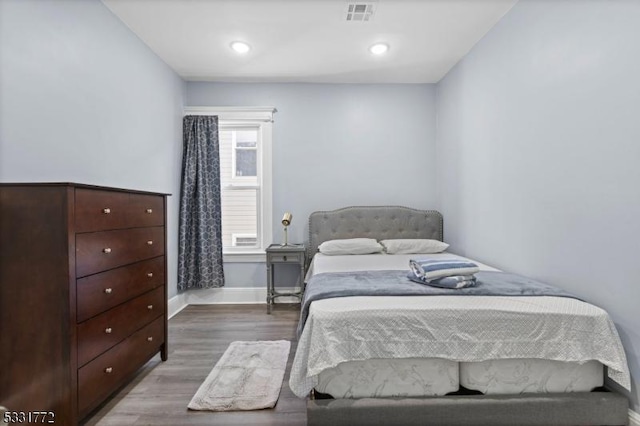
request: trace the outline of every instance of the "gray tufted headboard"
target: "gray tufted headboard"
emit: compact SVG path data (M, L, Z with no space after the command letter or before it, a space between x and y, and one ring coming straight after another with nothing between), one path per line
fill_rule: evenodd
M308 260L317 252L320 244L326 240L353 238L373 238L377 240L407 238L415 238L443 240L443 216L435 210L420 210L399 206L368 206L360 207L356 206L343 208L331 211L321 211L313 212L309 217L309 233Z

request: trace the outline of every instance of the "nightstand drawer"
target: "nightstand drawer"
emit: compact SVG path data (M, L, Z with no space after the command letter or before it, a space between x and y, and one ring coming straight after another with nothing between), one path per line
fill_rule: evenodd
M302 260L303 253L284 254L280 254L270 253L268 261L275 263L300 263Z

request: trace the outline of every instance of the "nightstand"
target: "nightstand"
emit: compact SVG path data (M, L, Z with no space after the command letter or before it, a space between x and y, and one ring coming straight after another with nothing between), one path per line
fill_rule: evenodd
M304 245L300 244L283 246L279 244L272 244L266 250L267 282L267 313L270 314L275 297L286 296L294 296L299 297L301 301L304 291L304 284L306 255L306 249ZM300 292L280 293L275 291L274 280L274 266L277 264L290 264L299 265L300 269L299 286Z

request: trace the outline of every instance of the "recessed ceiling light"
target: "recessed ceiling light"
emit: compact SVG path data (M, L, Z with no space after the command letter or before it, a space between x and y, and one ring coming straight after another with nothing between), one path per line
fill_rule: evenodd
M240 41L234 41L230 45L233 50L238 53L243 54L248 52L251 48L247 43Z
M381 55L385 53L389 50L389 46L387 44L383 43L377 43L373 45L369 48L370 52L375 55Z

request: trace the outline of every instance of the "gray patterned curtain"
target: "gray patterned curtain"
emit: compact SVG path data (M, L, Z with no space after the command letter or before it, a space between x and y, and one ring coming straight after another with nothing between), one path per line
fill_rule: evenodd
M224 277L222 257L222 245L219 144L217 116L184 116L183 123L183 152L179 228L178 279L178 290L183 291L194 288L202 289L224 286Z

